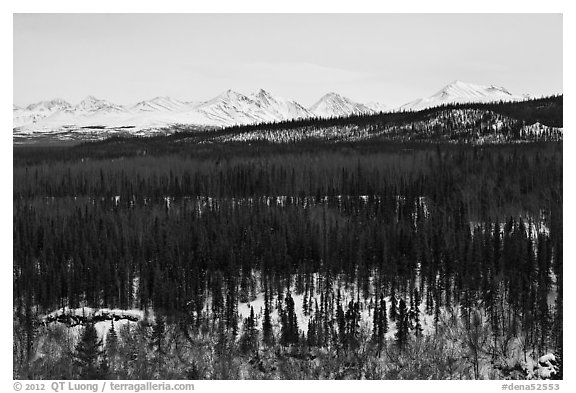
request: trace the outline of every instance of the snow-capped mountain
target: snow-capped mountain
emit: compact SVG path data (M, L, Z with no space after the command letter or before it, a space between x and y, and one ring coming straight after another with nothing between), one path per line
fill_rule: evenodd
M277 120L288 120L311 117L311 113L301 105L293 100L285 99L281 97L273 96L265 90L261 89L250 97L258 103L261 107Z
M107 113L114 112L112 113L122 112L126 111L124 107L112 103L106 100L96 98L92 96L88 96L83 100L79 104L72 108L71 112L81 113L85 114L88 113L92 114L97 113Z
M480 102L485 103L489 102L508 101L516 101L530 98L530 96L524 95L514 95L504 88L492 85L488 86L477 85L456 80L443 88L432 96L425 98L420 98L403 105L398 108L400 110L409 110L416 111L448 104L452 104Z
M326 118L374 113L377 112L363 104L357 103L336 93L329 93L325 95L308 109L312 113L317 117Z
M44 113L48 114L56 112L61 110L65 110L71 108L71 105L66 101L62 99L57 98L47 101L41 101L37 103L32 104L25 108L27 111L37 113Z
M202 113L216 124L226 125L241 124L246 124L265 121L266 116L259 104L259 103L245 95L229 89L212 99L197 106L195 110Z
M251 124L254 123L279 121L309 117L312 115L303 107L294 101L274 96L261 88L259 91L248 96L231 90L225 92L210 100L195 107L194 110L203 114L215 124L220 125Z
M131 111L136 112L177 112L192 109L195 105L192 103L188 103L169 97L156 97L149 100L139 102L130 108Z
M71 108L71 105L63 99L56 98L48 101L42 101L26 106L28 107L23 108L13 105L13 126L17 127L38 122L45 118L50 116L57 112L66 110Z
M157 97L150 100L142 101L128 108L91 96L87 97L77 105L73 106L67 103L55 100L44 103L39 103L24 109L14 106L14 128L16 132L28 134L37 132L56 131L63 128L68 129L92 127L115 128L113 127L131 128L137 130L160 128L178 124L206 126L227 126L279 121L311 117L311 113L295 101L275 96L262 89L248 96L231 90L226 91L210 100L203 102L186 102L167 97ZM42 113L38 112L37 108L45 108Z
M78 104L73 106L63 100L56 99L31 105L24 109L14 106L13 118L15 132L28 134L66 129L97 127L102 128L129 128L137 130L160 128L178 124L217 127L281 121L303 118L348 116L353 114L376 113L382 111L385 106L371 103L371 107L355 102L336 93L327 94L309 109L294 101L273 95L265 90L261 89L247 96L229 89L208 101L197 103L180 101L169 97L158 97L140 102L128 108L89 95Z
M14 128L19 132L28 134L36 132L43 132L58 131L62 129L79 128L90 126L96 126L100 127L112 124L118 126L123 124L125 118L129 113L125 108L105 100L98 99L92 96L88 96L74 107L64 101L56 103L57 100L35 104L34 110L30 110L30 105L25 111L21 111L18 118L14 117Z

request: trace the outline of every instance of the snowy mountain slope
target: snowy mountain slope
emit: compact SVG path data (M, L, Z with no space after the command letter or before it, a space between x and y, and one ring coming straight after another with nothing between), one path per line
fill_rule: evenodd
M261 88L258 92L251 95L252 99L259 103L262 108L278 121L284 120L288 120L311 117L311 113L301 105L295 101L274 96Z
M397 116L395 121L377 123L378 119L367 124L357 124L352 121L348 124L305 124L282 128L276 128L263 125L236 132L230 132L210 140L215 143L265 141L271 143L293 143L308 140L320 140L331 143L348 141L353 142L371 140L420 141L445 141L477 144L516 143L532 141L562 141L563 128L548 126L538 122L532 124L494 111L467 108L457 109L442 108L423 115L407 113L401 114L404 120ZM209 136L202 136L199 138L209 138Z
M124 119L129 112L121 106L117 105L105 100L98 99L92 96L88 96L74 107L65 102L53 104L56 100L41 103L30 106L22 113L18 119L14 119L14 125L15 131L28 134L39 131L42 132L57 131L65 127L105 126L111 123L124 123Z
M14 128L23 126L29 124L33 123L45 117L44 115L29 111L23 108L15 106L13 108L13 126Z
M380 112L386 112L388 109L389 108L385 105L379 102L369 102L363 105L377 113Z
M49 101L41 101L37 103L32 104L25 108L27 111L39 113L53 113L58 111L67 109L71 108L71 105L63 99L56 98Z
M477 85L456 80L446 86L436 93L429 97L425 98L420 98L403 105L398 108L398 110L410 111L416 111L447 104L458 103L470 103L477 102L482 103L504 101L516 101L530 98L530 96L524 95L514 95L504 88L492 85L488 86Z
M53 112L47 112L45 117L26 110L14 109L14 134L30 135L35 133L58 132L65 130L88 128L129 128L135 131L160 128L178 124L222 127L232 125L279 121L312 116L307 110L294 101L276 97L263 90L248 96L229 90L201 104L188 103L167 97L159 97L146 101L142 101L128 109L118 105L90 96L74 107L69 105Z
M227 90L216 97L204 103L197 106L195 110L201 113L208 118L212 120L214 124L224 125L247 124L271 120L257 101L243 94L231 90Z
M93 96L88 96L73 108L67 110L74 113L79 114L111 113L124 112L127 110L119 105L114 104L108 101L102 99L98 99Z
M18 127L29 124L35 123L60 111L67 110L72 107L69 103L62 99L56 98L48 101L42 101L29 105L25 108L18 107L13 104L13 126Z
M295 101L274 96L261 88L259 91L248 96L229 90L208 101L197 106L194 110L205 115L207 118L211 119L214 125L225 125L248 124L279 121L310 117L312 115L307 110Z
M149 100L139 102L130 108L130 111L135 112L179 112L192 109L195 105L192 103L188 103L169 97L156 97Z
M325 95L308 109L313 114L318 117L326 118L364 114L369 114L377 112L363 104L357 103L336 93L331 92Z

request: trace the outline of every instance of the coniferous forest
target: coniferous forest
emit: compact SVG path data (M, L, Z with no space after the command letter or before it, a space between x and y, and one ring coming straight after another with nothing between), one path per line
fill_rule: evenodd
M562 379L563 203L561 134L554 128L532 135L520 131L537 121L548 127L562 127L561 98L553 97L547 103L475 105L407 113L239 127L222 130L185 132L150 138L117 138L68 146L14 146L13 253L14 379ZM323 139L317 135L338 135L339 130L375 137ZM499 121L498 137L488 138L497 131L489 125ZM443 130L460 137L439 137ZM270 134L289 136L271 140Z

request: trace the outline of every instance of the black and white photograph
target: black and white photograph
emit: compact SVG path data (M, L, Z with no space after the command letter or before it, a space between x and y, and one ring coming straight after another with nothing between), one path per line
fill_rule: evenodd
M563 13L466 13L317 13L13 13L12 225L12 377L15 390L81 391L92 386L81 381L108 381L99 391L135 389L118 381L155 381L174 390L194 391L194 380L426 380L422 387L439 380L501 380L491 388L538 390L559 390L564 376L563 284ZM61 385L15 382L67 381Z

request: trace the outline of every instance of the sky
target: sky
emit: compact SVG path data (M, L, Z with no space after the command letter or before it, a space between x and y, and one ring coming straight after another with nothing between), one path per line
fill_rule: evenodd
M19 106L58 97L75 104L90 94L125 106L158 96L168 96L187 101L205 101L228 89L247 94L262 88L275 95L293 99L308 107L327 92L336 92L359 102L378 102L394 107L420 97L430 96L455 79L477 84L503 86L514 94L550 95L563 92L562 69L562 14L14 14L13 57L13 102Z

